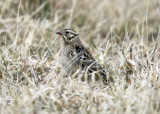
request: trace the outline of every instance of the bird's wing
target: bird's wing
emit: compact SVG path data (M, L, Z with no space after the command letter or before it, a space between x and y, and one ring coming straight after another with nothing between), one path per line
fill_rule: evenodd
M95 60L91 53L85 48L84 47L80 47L80 49L78 48L77 47L77 51L81 65L86 68L87 67L89 67L89 72L98 71L98 73L103 79L107 80L106 72L104 70Z
M81 64L87 67L88 66L89 66L94 63L95 63L95 60L89 51L83 47L76 47L76 51Z

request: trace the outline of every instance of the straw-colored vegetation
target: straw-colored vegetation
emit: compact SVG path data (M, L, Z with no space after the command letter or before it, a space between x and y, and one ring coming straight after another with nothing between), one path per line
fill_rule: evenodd
M0 0L0 114L11 113L94 113L137 113L141 114L146 113L160 113L160 44L159 28L160 26L160 0L69 0ZM61 67L58 63L58 53L63 40L54 33L63 28L71 28L79 32L81 40L87 48L91 51L93 55L103 67L109 65L112 70L112 76L115 82L105 85L101 82L96 82L92 81L86 82L72 76L65 77L61 73Z

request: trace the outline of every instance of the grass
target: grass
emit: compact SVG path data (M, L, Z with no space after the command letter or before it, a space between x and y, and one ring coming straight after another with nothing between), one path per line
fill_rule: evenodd
M49 0L1 0L0 3L0 112L3 113L140 113L160 113L160 82L159 78L160 74L160 49L159 42L160 4L159 0L111 0L113 1L107 0L102 1L96 0L87 0L83 1L74 0L70 1L64 0L55 1ZM58 56L59 50L62 44L60 38L54 33L63 28L67 28L69 27L79 32L82 41L87 48L91 51L93 55L103 67L110 66L114 80L114 83L109 83L107 86L100 82L89 81L91 82L82 81L72 76L64 77L61 73L61 67L58 62Z

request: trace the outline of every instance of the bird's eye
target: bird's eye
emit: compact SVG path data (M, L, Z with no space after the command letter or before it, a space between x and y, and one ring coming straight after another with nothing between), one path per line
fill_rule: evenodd
M69 34L68 30L67 32L66 30L66 34Z

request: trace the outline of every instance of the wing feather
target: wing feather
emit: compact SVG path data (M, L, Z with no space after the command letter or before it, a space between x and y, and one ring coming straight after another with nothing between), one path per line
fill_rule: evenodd
M92 55L88 50L83 47L78 47L77 46L76 51L79 56L81 65L83 65L81 66L86 68L89 67L89 72L93 73L91 72L95 71L98 71L98 75L100 75L103 79L107 81L107 75L103 68L97 63Z

